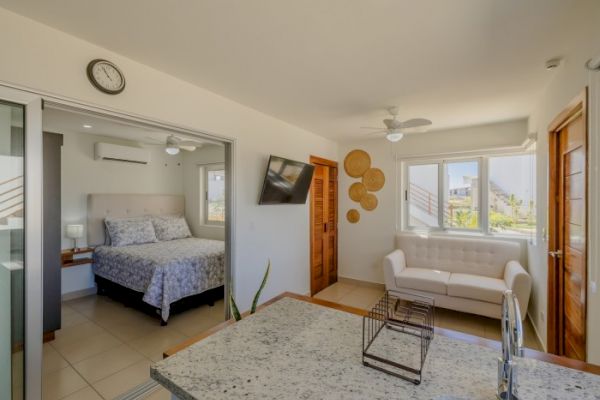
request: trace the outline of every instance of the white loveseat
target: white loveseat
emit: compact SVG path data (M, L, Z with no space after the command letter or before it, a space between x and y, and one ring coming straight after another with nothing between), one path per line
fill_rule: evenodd
M396 236L396 250L384 258L384 270L386 289L396 289L435 298L435 306L500 319L503 294L507 289L513 290L518 299L522 318L525 318L531 290L531 278L517 260L520 258L520 246L517 242L453 237L425 236L405 233Z

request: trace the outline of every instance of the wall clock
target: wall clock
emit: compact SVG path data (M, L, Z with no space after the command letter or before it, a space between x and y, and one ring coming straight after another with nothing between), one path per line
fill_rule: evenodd
M121 93L125 87L125 78L123 74L116 65L109 61L101 59L95 59L90 62L87 67L87 76L91 83L99 90L107 94L115 95Z

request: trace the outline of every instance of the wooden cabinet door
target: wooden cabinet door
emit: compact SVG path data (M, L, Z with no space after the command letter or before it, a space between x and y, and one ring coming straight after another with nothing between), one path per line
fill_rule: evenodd
M337 166L335 162L311 157L311 162L315 167L311 188L310 201L310 220L311 242L310 256L311 296L337 281Z
M562 258L559 257L561 290L562 325L561 344L563 355L574 359L585 360L586 356L586 229L586 156L585 123L583 116L579 116L567 125L560 133L561 163L561 180L563 189L561 197L562 231L560 235Z

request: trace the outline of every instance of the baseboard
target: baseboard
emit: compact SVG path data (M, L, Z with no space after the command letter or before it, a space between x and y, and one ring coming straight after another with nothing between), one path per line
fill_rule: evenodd
M545 342L542 340L537 328L537 327L534 322L534 321L529 312L527 314L527 318L529 318L531 324L538 341L542 347L543 351L546 352L547 352L547 348Z
M359 286L374 288L378 289L385 290L385 284L367 281L359 280L357 279L338 276L338 282L351 284Z
M97 289L95 285L92 287L88 288L63 294L62 293L61 300L64 301L73 300L79 298L88 296L93 295L97 293Z

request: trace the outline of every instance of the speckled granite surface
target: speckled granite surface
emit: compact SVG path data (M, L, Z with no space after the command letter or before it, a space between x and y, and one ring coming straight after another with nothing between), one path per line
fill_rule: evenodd
M182 400L195 399L432 399L440 400L495 399L498 351L457 341L437 335L431 345L424 369L423 383L418 386L363 366L361 362L361 341L362 317L292 299L286 297L256 314L221 331L167 359L152 365L151 376ZM520 399L560 399L565 400L600 399L600 377L534 360L519 360Z

